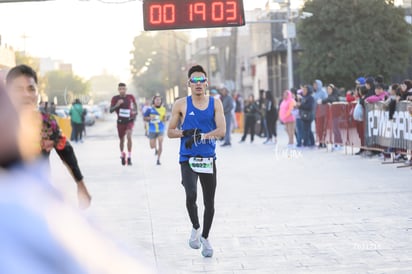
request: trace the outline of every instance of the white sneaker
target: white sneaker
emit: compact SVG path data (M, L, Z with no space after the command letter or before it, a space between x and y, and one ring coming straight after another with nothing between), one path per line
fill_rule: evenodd
M201 247L200 236L200 228L196 229L192 228L191 235L189 241L189 246L194 249L199 249Z
M201 236L200 241L202 245L202 252L201 252L204 257L212 257L213 255L213 249L210 244L208 240L202 237Z

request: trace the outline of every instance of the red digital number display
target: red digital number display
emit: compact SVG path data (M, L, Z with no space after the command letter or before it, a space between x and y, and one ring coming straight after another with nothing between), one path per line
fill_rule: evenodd
M188 29L193 28L228 27L245 25L243 5L243 0L163 0L144 0L143 4L144 24L144 30Z

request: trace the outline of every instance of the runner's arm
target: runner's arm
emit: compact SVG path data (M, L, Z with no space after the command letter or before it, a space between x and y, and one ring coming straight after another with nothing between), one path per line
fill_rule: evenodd
M171 116L169 123L167 132L167 136L170 138L182 138L183 136L183 131L177 128L180 118L181 120L181 115L182 111L181 110L183 106L183 99L178 99L173 106Z
M133 119L135 119L137 117L138 113L138 105L134 96L132 94L133 105L132 103L133 107L132 111L133 115Z
M123 102L123 99L120 99L116 101L114 97L111 102L110 110L109 108L110 113L114 112Z
M226 122L225 120L223 106L221 100L219 100L215 98L215 103L214 101L215 109L215 117L216 129L210 132L206 133L204 133L203 139L219 139L225 136L226 132Z
M149 108L143 113L143 117L144 121L149 122L150 122L151 118L150 116L151 108Z
M116 109L118 107L116 103L118 102L115 103L115 99L114 98L111 100L111 104L109 110L110 113L113 113Z

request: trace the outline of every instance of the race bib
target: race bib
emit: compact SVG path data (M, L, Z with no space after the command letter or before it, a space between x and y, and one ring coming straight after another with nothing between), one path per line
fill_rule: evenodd
M126 109L120 108L119 111L119 117L126 118L130 118L131 111L130 109Z
M200 173L213 174L213 157L208 158L196 157L190 157L189 160L189 165L194 172Z
M160 123L160 115L152 114L150 114L150 120L151 118L150 122L153 123Z

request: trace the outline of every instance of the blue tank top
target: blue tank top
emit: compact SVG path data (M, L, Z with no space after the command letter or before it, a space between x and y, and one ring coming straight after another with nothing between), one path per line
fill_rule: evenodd
M200 110L196 108L193 104L191 96L187 96L187 107L184 122L183 120L182 129L184 130L196 128L200 129L202 133L207 133L211 131L216 129L215 117L214 104L214 98L209 96L209 100L208 107L204 110ZM180 147L180 157L179 162L183 162L187 161L191 157L197 156L204 157L211 157L215 158L215 154L216 142L214 139L210 140L205 140L199 143L193 145L191 149L187 149L185 146L185 142L191 137L182 137Z

